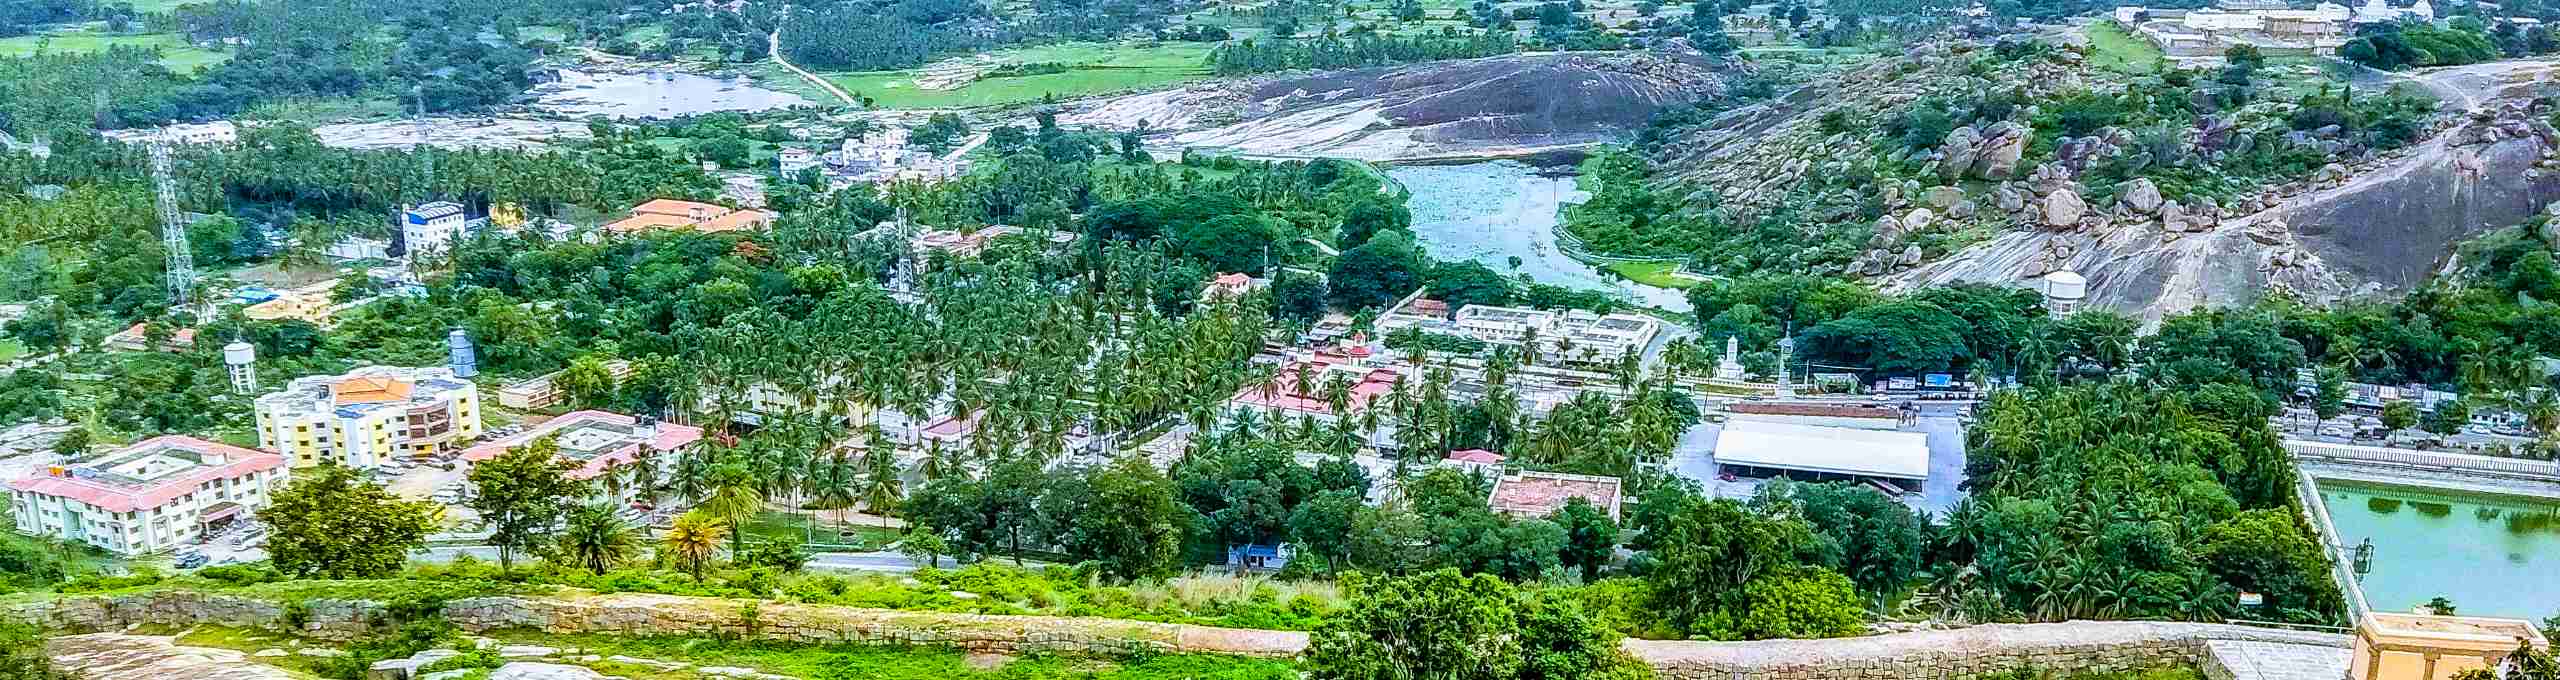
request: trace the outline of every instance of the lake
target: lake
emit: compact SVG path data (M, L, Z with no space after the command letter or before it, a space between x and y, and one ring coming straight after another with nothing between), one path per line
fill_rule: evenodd
M814 104L795 94L755 87L746 77L722 78L672 71L651 71L639 73L590 72L564 69L557 71L558 81L533 88L536 109L580 117L600 115L615 118L667 118L724 111L758 111Z
M2376 611L2404 612L2437 596L2447 597L2461 614L2538 619L2560 613L2560 501L2525 498L2340 480L2322 479L2316 484L2338 533L2335 543L2351 547L2370 537L2375 546L2371 571L2361 582L2370 606Z
M1428 254L1438 260L1473 260L1504 274L1527 274L1542 283L1581 289L1614 291L1630 302L1676 312L1690 311L1684 291L1636 284L1570 257L1557 248L1555 232L1563 205L1588 199L1569 177L1543 177L1533 167L1516 161L1493 161L1458 165L1390 166L1384 172L1410 190L1414 233Z

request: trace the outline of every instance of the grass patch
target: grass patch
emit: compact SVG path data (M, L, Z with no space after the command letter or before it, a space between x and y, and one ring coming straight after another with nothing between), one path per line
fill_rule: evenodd
M1696 279L1675 275L1680 265L1674 262L1619 262L1606 265L1605 269L1640 284L1664 288L1683 289L1697 285L1700 281Z
M517 34L519 40L528 41L547 41L555 43L564 43L568 40L569 34L566 28L560 26L546 25L533 25L520 27Z
M291 635L255 629L208 625L200 625L177 634L175 642L183 646L223 649L251 654L270 649L292 650L302 648L335 648L327 643L313 641ZM323 657L289 654L284 656L251 657L252 661L312 677L320 677Z
M2159 72L2164 66L2164 55L2160 50L2145 40L2108 21L2099 21L2090 25L2083 34L2089 39L2091 64L2095 66L2132 74L2150 74Z
M829 513L820 510L814 518L807 513L765 511L743 524L742 530L750 540L772 540L837 547L844 546L859 550L874 550L895 540L897 533L872 525L853 523L839 524L828 518Z
M189 44L178 35L169 33L113 34L100 31L103 25L93 24L15 37L0 39L0 56L27 56L47 51L62 53L99 52L118 45L160 49L161 63L174 71L185 72L226 61L230 55L225 52L199 48Z
M13 338L0 338L0 362L5 362L13 360L25 355L27 350L23 342Z
M209 0L131 0L131 4L138 13L165 13L173 11L180 7L195 4L209 4Z
M1037 655L1014 659L995 668L979 668L960 651L934 648L846 645L809 645L764 641L728 641L697 637L621 637L587 634L556 634L533 631L491 631L492 639L560 648L568 659L590 654L606 657L623 656L660 661L750 668L761 672L822 680L1061 680L1069 678L1099 680L1292 680L1298 676L1291 663L1285 661L1208 655L1157 655L1140 658L1116 658ZM646 666L605 661L590 665L597 670L638 680L689 680L697 676L693 670L665 671Z
M827 79L851 93L870 98L881 108L955 108L1014 105L1041 101L1044 97L1073 98L1125 91L1157 88L1210 77L1205 61L1210 46L1196 43L1121 44L1074 43L997 51L991 54L999 61L1012 64L1057 63L1070 67L1064 72L980 79L951 90L922 90L914 82L924 69L822 74Z

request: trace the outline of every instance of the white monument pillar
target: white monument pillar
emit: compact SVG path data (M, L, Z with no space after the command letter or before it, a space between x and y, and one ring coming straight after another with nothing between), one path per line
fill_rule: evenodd
M1738 362L1738 339L1734 336L1729 336L1724 354L1716 369L1715 376L1718 380L1737 381L1744 379L1744 367Z

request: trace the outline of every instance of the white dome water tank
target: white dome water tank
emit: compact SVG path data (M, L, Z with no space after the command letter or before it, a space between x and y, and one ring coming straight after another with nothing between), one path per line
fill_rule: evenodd
M2049 273L2043 277L2043 291L2048 307L2057 313L2067 313L2077 308L2085 299L2087 292L2087 279L2073 271L2063 270Z
M250 394L256 390L255 361L255 347L244 341L236 340L222 347L223 360L235 393L242 394Z

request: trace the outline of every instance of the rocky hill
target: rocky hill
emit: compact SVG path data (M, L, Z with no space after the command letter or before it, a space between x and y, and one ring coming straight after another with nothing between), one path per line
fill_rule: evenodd
M1624 139L1660 109L1722 92L1724 82L1710 59L1643 53L1548 53L1270 77L1078 103L1068 106L1060 118L1068 124L1154 131L1153 143L1259 155L1344 157L1383 161L1465 156L1509 156L1596 145Z
M1649 154L1656 189L1681 197L1689 212L1745 225L1778 214L1808 232L1852 226L1870 229L1863 246L1824 266L1898 288L1958 281L2031 283L2047 272L2070 268L2089 277L2093 302L2149 318L2197 305L2242 304L2281 288L2318 300L2412 285L2434 270L2453 244L2487 229L2514 223L2560 197L2560 141L2541 95L2552 65L2533 61L2489 64L2415 76L2337 73L2342 67L2313 64L2270 65L2239 77L2213 72L2151 74L2098 62L2069 39L2027 44L1947 39L1681 131Z

